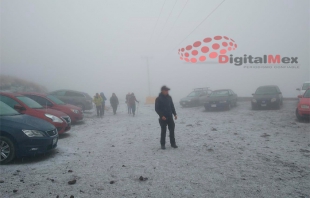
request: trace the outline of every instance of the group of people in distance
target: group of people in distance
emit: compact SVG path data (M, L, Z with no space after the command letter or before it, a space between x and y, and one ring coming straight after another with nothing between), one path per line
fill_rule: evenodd
M105 102L107 99L102 91L100 94L98 93L94 96L93 101L96 107L97 115L97 117L103 117L105 110ZM136 98L134 94L135 93L128 93L126 96L126 101L128 109L128 114L133 114L133 116L135 116L136 106L136 102L140 103L139 102ZM114 92L110 98L110 103L112 107L114 115L116 114L117 108L119 104L119 102L118 98Z

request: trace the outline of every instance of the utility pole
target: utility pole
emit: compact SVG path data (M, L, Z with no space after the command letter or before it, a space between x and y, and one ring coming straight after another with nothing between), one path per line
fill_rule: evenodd
M142 59L146 59L147 66L147 70L148 84L148 93L150 97L151 95L150 80L150 76L149 65L149 58L150 58L152 57L144 56L143 55Z

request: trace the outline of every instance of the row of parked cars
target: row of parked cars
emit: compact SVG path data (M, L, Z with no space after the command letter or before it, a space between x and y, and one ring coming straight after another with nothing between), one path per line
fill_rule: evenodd
M83 120L83 110L88 110L92 108L92 101L89 95L82 92L67 90L59 90L48 94L34 93L16 93L0 92L0 164L8 163L16 157L20 157L44 153L51 150L57 146L58 139L58 135L70 131L72 123L78 122ZM79 105L77 106L71 104L73 104Z
M228 110L236 106L238 98L236 93L230 89L222 89L213 91L208 88L198 88L193 90L187 97L180 99L180 105L183 107L195 106L204 105L206 111L218 109L226 109ZM266 108L280 109L283 104L283 97L281 92L278 86L272 85L267 86L261 86L257 88L251 100L251 106L254 111L259 109ZM310 119L310 82L305 82L301 89L297 90L304 90L303 95L298 95L299 101L295 113L298 120L301 120L306 118Z

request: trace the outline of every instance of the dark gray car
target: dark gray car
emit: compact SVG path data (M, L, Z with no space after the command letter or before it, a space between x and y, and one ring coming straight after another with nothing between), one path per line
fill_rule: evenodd
M210 89L206 88L198 88L194 89L187 97L185 97L180 100L180 105L183 107L196 106L203 105L206 101L208 97L211 93L212 91Z
M270 85L268 86L264 86L258 87L254 94L253 95L252 93L253 97L251 101L252 109L254 110L262 108L273 108L280 109L280 108L283 103L283 98L282 93L279 88L279 87L274 85Z
M86 93L78 91L70 90L59 90L51 92L49 94L54 96L58 98L64 102L70 104L77 106L83 109L84 110L91 110L93 107L92 98Z
M204 105L204 106L206 110L219 109L226 109L228 110L235 106L236 106L238 97L231 89L222 89L218 90L215 90L211 93L206 102Z

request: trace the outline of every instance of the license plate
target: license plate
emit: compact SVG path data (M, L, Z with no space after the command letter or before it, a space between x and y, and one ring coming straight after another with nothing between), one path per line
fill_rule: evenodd
M261 106L266 106L266 104L261 104Z
M211 104L211 107L216 107L216 104Z
M55 145L56 144L58 139L56 138L54 138L53 141L53 143L51 144Z

